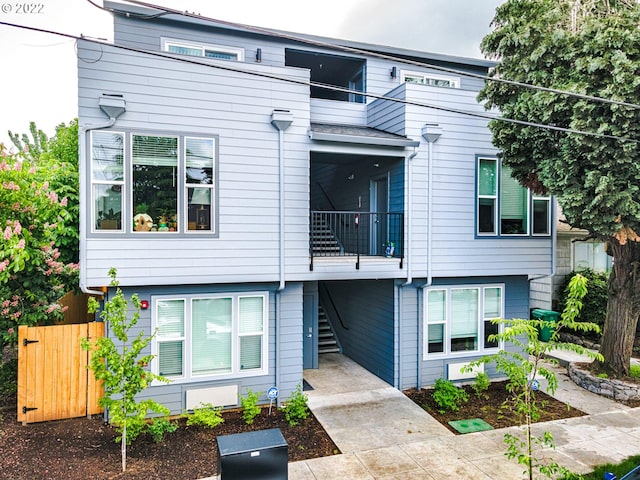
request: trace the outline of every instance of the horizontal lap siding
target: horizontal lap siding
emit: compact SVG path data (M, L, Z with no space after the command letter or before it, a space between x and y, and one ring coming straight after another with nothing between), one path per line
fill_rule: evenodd
M276 292L277 284L203 285L196 287L155 287L123 288L125 295L129 300L133 293L137 293L140 299L150 300L155 295L165 295L227 293L269 291L269 351L268 355L269 369L267 375L229 379L199 381L188 383L173 382L167 385L161 384L149 388L137 396L139 400L150 398L168 407L173 415L184 412L186 390L233 385L238 385L238 394L245 396L247 389L262 393L260 401L267 404L266 390L273 385L280 389L280 400L285 400L302 380L302 283L293 283L287 285L284 291L279 294L280 322L276 340ZM129 338L133 338L141 332L147 337L152 330L152 309L141 310L138 322L129 332ZM132 316L135 311L131 304L127 316ZM114 338L107 325L105 335ZM151 354L151 345L142 354ZM278 358L276 361L276 341L278 342Z
M219 238L178 238L135 235L89 237L86 242L87 285L103 285L108 283L107 272L110 267L117 267L122 285L259 281L276 281L279 277L279 200L278 133L270 122L273 109L289 109L295 120L285 134L285 192L286 272L308 272L308 138L309 114L308 87L195 65L120 50L110 46L101 46L99 56L95 46L79 42L79 59L100 58L94 63L79 60L79 104L81 125L104 123L106 117L98 108L97 99L103 93L123 93L128 110L118 120L114 129L171 134L216 135L218 140L219 194ZM238 67L280 75L296 75L303 81L308 73L299 70L238 63ZM217 62L224 65L237 65L232 62Z
M476 154L494 155L498 152L491 144L491 135L485 120L454 113L407 105L406 112L407 129L404 133L411 138L421 138L421 128L426 123L438 123L444 132L432 148L433 180L432 258L433 276L505 275L549 274L551 267L551 237L505 238L476 238L475 221L475 199ZM416 102L481 113L484 109L476 101L477 92L406 84L406 98ZM427 184L427 147L422 145L418 155L413 161L414 221L412 234L426 238L426 212L416 193ZM426 274L426 242L414 242L414 277Z

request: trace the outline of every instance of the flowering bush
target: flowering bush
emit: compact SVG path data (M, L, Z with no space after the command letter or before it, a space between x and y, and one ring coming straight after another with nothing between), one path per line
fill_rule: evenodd
M78 265L74 263L65 263L61 258L60 245L63 239L77 237L75 223L77 219L69 210L69 197L59 197L50 184L58 181L59 170L52 167L52 160L39 162L30 155L28 145L16 153L7 151L4 145L0 144L0 230L2 237L0 244L0 351L7 345L14 347L17 343L17 325L49 324L62 318L64 309L56 301L66 292L76 288Z

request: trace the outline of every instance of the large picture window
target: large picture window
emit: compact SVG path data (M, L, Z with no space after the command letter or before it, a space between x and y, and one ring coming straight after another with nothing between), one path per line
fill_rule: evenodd
M92 232L115 232L137 234L215 233L216 191L216 150L215 139L191 136L142 134L102 131L96 131L91 134L92 221Z
M551 232L551 202L549 197L531 195L530 191L522 186L513 178L511 168L501 165L497 158L487 158L479 157L477 161L477 183L476 187L477 197L477 233L481 236L522 236L539 235L548 236Z
M189 296L178 298L159 298L154 301L154 325L158 332L154 338L154 353L157 355L152 366L155 372L173 380L193 380L223 376L233 376L245 374L260 375L267 372L268 293L251 294L241 294L201 296Z
M435 287L426 290L425 297L425 326L424 351L426 356L461 353L480 352L497 348L499 343L489 339L490 335L498 333L499 325L493 324L492 320L503 317L503 287L499 285Z

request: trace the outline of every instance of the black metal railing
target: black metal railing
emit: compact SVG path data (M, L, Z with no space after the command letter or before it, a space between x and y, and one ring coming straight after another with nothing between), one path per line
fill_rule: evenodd
M310 267L313 271L313 257L334 257L353 256L357 257L356 268L360 267L360 256L376 256L399 259L402 269L404 254L404 213L343 211L310 211L310 252L311 262Z

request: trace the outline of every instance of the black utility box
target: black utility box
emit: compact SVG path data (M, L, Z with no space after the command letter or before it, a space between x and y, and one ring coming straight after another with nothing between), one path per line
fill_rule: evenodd
M221 480L288 480L288 446L279 428L228 435L217 437L218 449L218 472Z

